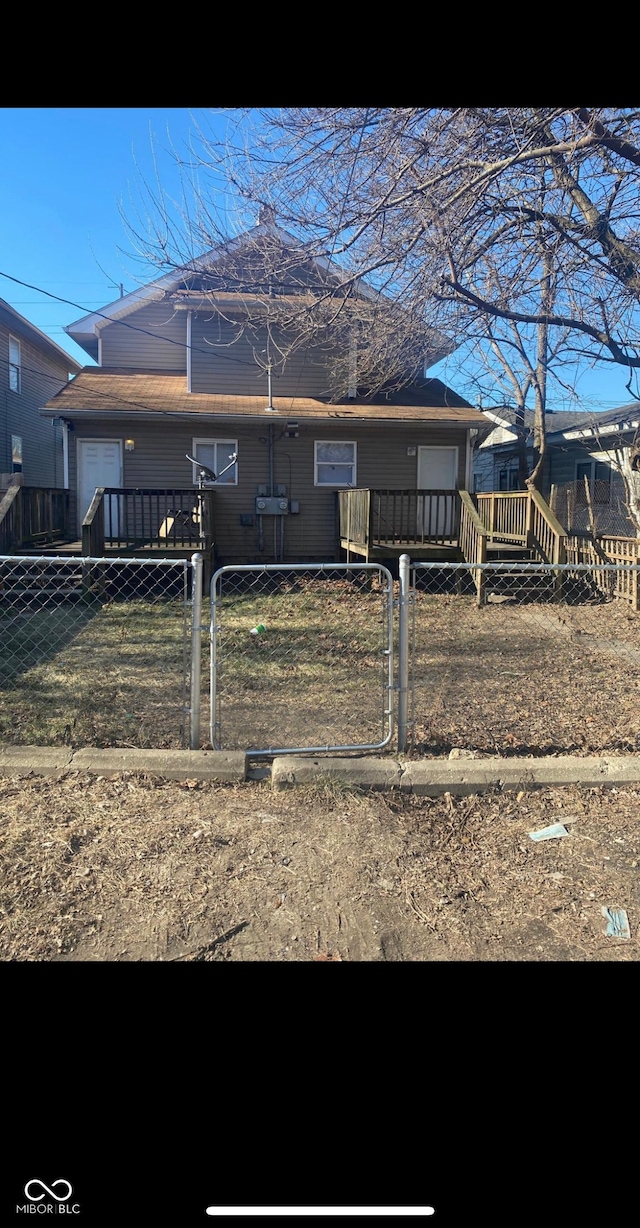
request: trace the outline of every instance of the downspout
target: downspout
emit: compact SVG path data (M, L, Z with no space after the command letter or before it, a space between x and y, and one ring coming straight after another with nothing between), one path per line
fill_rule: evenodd
M274 437L273 424L271 422L268 428L268 459L269 481L268 493L271 498L274 494ZM274 532L273 551L274 562L277 562L276 518L273 517ZM269 370L269 401L271 404L271 390L270 367Z
M465 476L465 486L468 491L472 493L473 485L473 471L474 447L472 440L476 439L479 432L476 428L469 428L467 432L466 453Z
M191 384L192 378L191 347L192 343L192 313L190 309L187 311L186 332L186 353L187 375L187 392L191 394L192 388Z
M63 462L63 488L69 490L69 440L68 423L63 418L62 423Z

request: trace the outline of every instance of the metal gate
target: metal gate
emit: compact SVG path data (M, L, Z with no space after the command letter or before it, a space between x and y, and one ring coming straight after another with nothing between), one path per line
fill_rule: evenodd
M243 749L255 757L282 754L380 750L389 744L393 735L393 579L388 569L375 563L224 566L211 579L210 740L214 749Z

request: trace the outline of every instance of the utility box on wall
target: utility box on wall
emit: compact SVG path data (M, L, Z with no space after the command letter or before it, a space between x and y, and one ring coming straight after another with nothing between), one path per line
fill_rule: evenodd
M259 495L256 499L255 509L257 514L262 515L283 515L288 513L289 507L288 501L286 497L274 496L263 496Z

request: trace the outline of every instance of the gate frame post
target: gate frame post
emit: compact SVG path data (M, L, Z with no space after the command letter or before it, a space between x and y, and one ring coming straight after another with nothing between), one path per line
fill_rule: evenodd
M409 680L409 597L410 571L410 555L402 554L399 560L398 640L398 673L397 744L398 752L405 753L408 747L408 702Z
M190 697L190 737L189 746L190 750L198 750L200 746L201 706L201 662L202 616L203 554L199 552L192 555L192 570L191 650Z

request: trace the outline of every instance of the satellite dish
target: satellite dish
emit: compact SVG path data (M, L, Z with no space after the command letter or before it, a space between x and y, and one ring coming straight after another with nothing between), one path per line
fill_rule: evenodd
M186 454L186 458L189 460L199 468L201 476L205 477L209 480L215 482L217 481L217 477L213 470L195 458L188 454Z

